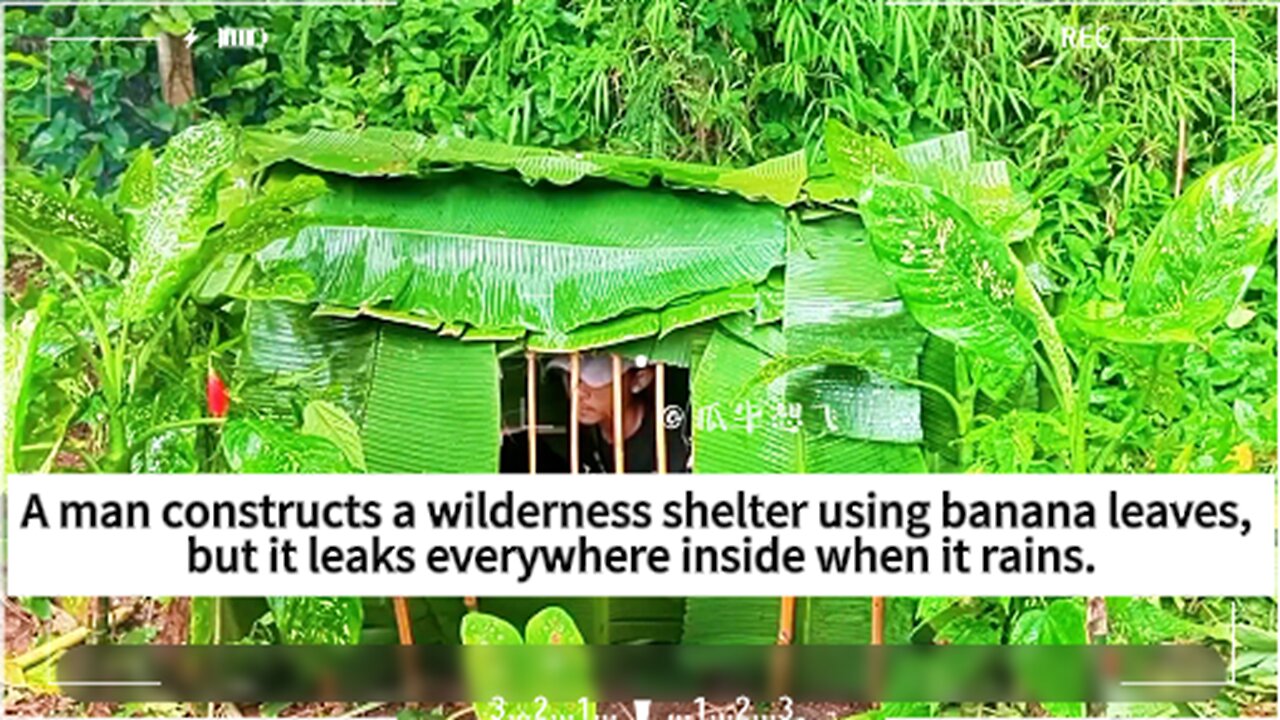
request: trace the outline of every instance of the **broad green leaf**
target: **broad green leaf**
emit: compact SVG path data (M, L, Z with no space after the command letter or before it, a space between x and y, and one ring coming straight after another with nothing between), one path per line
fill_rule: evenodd
M805 153L802 149L784 156L769 159L747 168L725 171L716 182L719 187L731 190L747 198L766 198L779 205L789 205L797 201L808 174Z
M976 615L968 614L958 617L941 628L934 638L939 641L954 645L1000 645L1003 630L1001 617L986 613Z
M713 329L712 324L700 324L675 331L663 337L653 337L629 342L614 346L613 351L632 359L642 356L651 362L661 362L684 368L691 368L696 355L700 354L709 339Z
M11 174L5 181L5 234L11 239L30 245L47 257L55 260L66 272L73 272L82 265L104 272L110 271L113 257L126 257L124 232L120 222L105 206L90 198L72 198L62 188L28 178L17 177Z
M784 233L781 210L719 197L582 185L560 189L530 188L510 178L470 173L417 181L388 181L362 184L332 183L333 191L313 204L318 224L259 253L263 279L252 295L357 308L375 306L478 327L519 327L553 336L638 311L661 309L680 299L763 281L782 260Z
M361 131L336 131L313 129L302 135L249 131L245 138L246 153L256 158L262 166L288 160L318 170L356 176L393 176L417 173L426 145L425 138L415 133L381 128L371 128Z
M1162 608L1157 601L1146 598L1125 598L1107 598L1108 622L1111 635L1116 636L1131 644L1146 645L1177 640L1197 640L1209 636L1209 630L1200 624Z
M564 334L531 334L525 343L529 349L540 352L567 352L601 348L657 336L657 341L671 333L728 315L753 311L761 305L763 296L770 293L766 282L752 286L739 286L703 294L690 299L677 301L658 311L635 313L579 328ZM477 338L471 329L464 334L463 339L485 339L482 335Z
M500 720L512 712L532 712L536 708L526 707L528 703L482 700L478 700L512 692L512 688L521 687L519 669L513 668L510 657L463 654L464 668L468 691L477 700L473 703L476 715L482 720ZM459 632L463 646L516 646L524 644L519 630L509 622L497 616L479 612L470 612L462 617Z
M259 196L247 203L234 209L222 227L208 238L205 247L206 257L224 253L252 253L279 239L291 237L308 224L309 218L302 210L302 206L326 193L326 185L320 177L301 174L286 181L268 184Z
M730 168L675 161L524 146L444 135L426 137L415 133L378 128L349 131L312 130L303 135L250 131L246 136L247 151L263 166L288 160L318 170L355 176L376 176L389 177L429 173L434 170L473 167L518 173L529 184L545 181L562 187L590 177L602 178L638 187L649 187L655 179L673 187L737 193L749 199L767 199L782 206L794 203L808 174L803 151L772 159L747 168Z
M1221 323L1238 303L1264 259L1276 233L1276 146L1270 145L1216 167L1191 185L1174 203L1137 254L1130 283L1130 289L1123 315L1100 322L1076 317L1076 324L1087 332L1114 342L1153 344L1173 342L1190 343Z
M351 473L353 469L340 448L325 438L300 434L286 425L277 421L261 419L236 419L227 422L223 428L221 441L223 453L232 472L245 474L308 473Z
M1089 317L1079 314L1070 317L1070 324L1076 328L1096 337L1119 343L1148 345L1173 343L1190 344L1196 343L1200 336L1199 329L1213 311L1203 306L1198 313L1185 311L1146 316L1132 316L1125 314Z
M37 307L27 311L10 323L5 335L5 396L6 404L5 423L5 472L18 472L18 452L24 441L27 411L31 401L34 367L47 319L55 299L54 294L45 294Z
M969 132L959 131L899 148L898 154L909 170L908 179L929 186L953 199L980 224L996 232L1009 243L1025 240L1034 232L1040 215L1030 207L1030 197L1013 186L1006 163L1002 161L975 162Z
M522 645L523 641L518 629L510 623L503 619L493 615L479 612L472 612L466 614L463 618L460 629L460 639L464 645L485 646Z
M1017 616L1010 633L1009 645L1087 645L1086 617L1083 599L1055 599L1047 607L1025 610ZM1080 717L1084 714L1085 704L1078 702L1045 702L1045 708L1054 716ZM1079 669L1068 669L1044 667L1030 669L1033 674L1038 670L1046 677L1055 672L1073 672L1079 682L1086 680Z
M566 333L534 333L529 336L526 342L528 349L539 352L570 352L602 347L657 335L661 332L661 315L657 312L645 312L624 316L577 328Z
M380 329L370 391L364 417L364 453L370 472L443 473L498 472L501 429L498 362L493 344L438 337L423 331L384 323Z
M359 428L353 419L340 407L332 402L321 400L315 400L307 404L303 411L303 424L301 430L303 434L325 438L341 449L345 457L356 469L364 471L366 468Z
M236 158L238 144L237 131L219 121L190 127L171 139L154 169L154 189L149 202L138 210L129 227L129 244L132 261L125 283L123 309L126 318L135 320L150 317L162 311L198 268L202 243L217 217L217 189L223 173ZM139 197L147 196L139 190Z
M885 143L857 135L837 123L831 123L826 140L834 171L847 182L860 188L858 211L867 227L871 244L915 320L929 331L971 352L982 388L993 397L1003 397L1031 362L1039 317L1045 333L1057 335L1043 319L1047 317L1022 267L1006 245L1027 232L1019 199L1008 184L1007 169L997 163L973 163L967 133L947 135L897 150L897 163L887 160ZM1061 355L1056 337L1047 339L1055 355Z
M747 168L736 169L665 160L586 152L562 151L437 135L428 141L426 155L430 163L453 166L471 165L496 170L516 170L529 183L545 180L561 186L575 183L586 177L599 177L639 187L649 186L655 178L672 187L733 192L750 199L764 198L781 205L789 205L797 200L807 173L803 151L768 160Z
M856 133L840 122L832 120L827 123L824 142L830 166L839 182L847 189L844 193L826 192L822 195L840 195L858 200L863 194L879 177L902 178L907 176L908 170L902 159L886 141Z
M1031 206L1031 196L1014 186L1005 161L974 161L969 134L963 131L947 134L895 149L880 139L858 134L835 120L828 124L825 141L831 168L845 190L841 192L815 185L817 194L831 199L850 198L861 201L864 193L875 183L886 180L908 181L928 186L948 196L963 208L979 223L1011 243L1028 239L1038 223L1039 215Z
M438 337L433 332L394 324L329 317L309 317L306 308L280 303L251 302L245 321L246 346L237 369L242 404L251 412L290 419L299 407L304 419L303 432L327 437L353 467L380 472L497 472L500 435L497 358L493 344Z
M686 600L682 643L690 645L768 645L776 642L779 622L779 599L775 597L691 597Z
M591 665L589 656L584 652L570 651L547 655L547 661L528 668L531 687L545 689L545 695L561 698L590 697L595 694L591 684ZM572 617L563 608L552 606L541 609L526 622L525 645L583 646L584 639ZM589 720L595 717L594 703L588 703L586 708L579 702L561 700L549 703L546 709L546 716L566 719Z
M190 612L187 645L205 645L214 644L217 640L217 618L219 599L211 597L193 597L190 601Z
M132 218L136 219L141 212L155 201L157 190L157 179L155 157L150 147L145 146L137 152L121 177L118 202L122 210Z
M359 597L267 597L266 599L276 625L285 644L298 645L353 645L359 642L363 621L363 605Z
M1060 599L1052 602L1045 608L1033 608L1019 614L1010 633L1010 644L1033 645L1082 645L1087 643L1085 624L1085 613L1082 601L1078 599Z
M529 619L525 628L525 643L532 645L582 645L584 641L583 637L572 617L563 608L552 606L543 609Z
M969 351L983 365L982 388L995 397L1003 396L1031 362L1038 329L1028 307L1038 302L1021 266L1001 237L979 224L954 201L928 187L916 184L887 181L876 183L865 195L859 210L868 228L871 243L886 272L894 281L911 315L927 330Z
M201 469L201 452L198 446L199 429L192 427L175 429L151 435L151 429L163 424L200 416L204 411L203 385L193 381L188 383L174 382L161 384L150 397L135 392L127 408L127 432L131 445L146 433L146 437L130 459L130 471L136 473L194 473Z

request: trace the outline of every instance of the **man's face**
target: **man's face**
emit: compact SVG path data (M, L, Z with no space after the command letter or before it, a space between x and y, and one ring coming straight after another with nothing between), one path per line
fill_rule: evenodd
M612 383L607 383L598 387L594 387L584 382L580 382L578 390L579 412L579 420L582 425L593 425L603 423L612 416Z
M613 406L612 394L613 388L612 381L599 386L592 386L585 382L580 382L578 390L579 412L579 422L583 425L596 425L611 421ZM623 375L624 389L633 394L643 391L652 380L652 369L629 369ZM567 374L565 378L566 392L572 392Z

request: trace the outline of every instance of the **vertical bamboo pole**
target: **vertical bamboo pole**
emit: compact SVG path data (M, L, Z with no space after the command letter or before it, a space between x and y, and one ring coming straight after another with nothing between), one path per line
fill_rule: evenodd
M789 645L793 643L795 632L795 620L796 596L785 596L780 599L780 610L778 631L776 641L776 645Z
M537 363L536 352L528 351L526 355L527 361L526 367L527 405L527 427L529 474L537 473L537 370Z
M871 619L870 642L871 646L875 647L884 645L885 607L885 598L881 596L872 596L871 601ZM878 708L882 705L878 699L882 691L883 679L883 661L881 657L873 652L868 668L868 687L873 699L874 707Z
M871 598L871 645L884 645L885 608L885 598L881 596L876 596Z
M414 642L408 605L406 597L393 597L393 605L399 641L400 645L413 645Z
M621 356L615 353L612 357L612 395L613 413L612 434L614 449L614 461L615 473L625 473L624 428L624 414L625 410L622 365Z
M654 366L655 380L654 422L655 432L655 469L658 474L668 474L668 464L665 419L665 363L659 362Z
M579 353L575 352L570 356L570 385L569 389L570 403L569 436L569 452L570 474L578 474L580 469L580 420L579 394L581 379L581 358Z
M773 653L769 670L768 690L771 696L778 697L789 693L788 679L792 668L791 658L788 651L778 650ZM795 639L796 617L796 596L785 596L780 598L779 618L775 646L784 647L792 645Z

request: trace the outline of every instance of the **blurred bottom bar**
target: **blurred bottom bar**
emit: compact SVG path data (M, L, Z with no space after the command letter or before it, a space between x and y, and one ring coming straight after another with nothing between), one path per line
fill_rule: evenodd
M71 649L58 665L58 682L64 692L82 701L149 702L385 701L390 702L467 702L501 697L510 703L544 698L549 702L626 701L639 697L662 701L687 701L697 697L729 699L744 695L765 700L784 694L796 702L1178 702L1212 699L1226 683L1224 663L1212 648L1200 646L632 646L87 646Z

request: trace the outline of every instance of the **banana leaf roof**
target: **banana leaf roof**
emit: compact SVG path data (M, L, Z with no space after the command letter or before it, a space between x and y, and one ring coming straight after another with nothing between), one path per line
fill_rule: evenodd
M831 472L924 470L921 447L929 417L915 384L926 334L908 312L855 216L828 208L858 191L835 180L826 164L810 169L803 151L740 169L594 153L551 150L371 128L362 132L246 133L244 146L253 163L274 178L319 173L330 190L311 204L308 225L254 255L250 277L236 292L252 302L242 366L264 407L285 407L267 378L302 375L314 395L341 385L340 397L362 428L372 471L495 471L500 441L500 356L522 348L551 353L604 348L690 367L695 470L706 472ZM977 212L998 214L1016 201L1003 164L970 163L968 138L961 133L903 151L907 163L935 167ZM770 415L753 430L732 429L722 419L745 406L763 407ZM788 357L865 358L865 368L817 363L788 368ZM450 408L449 398L469 397L468 422ZM802 409L790 422L769 422L783 406Z

